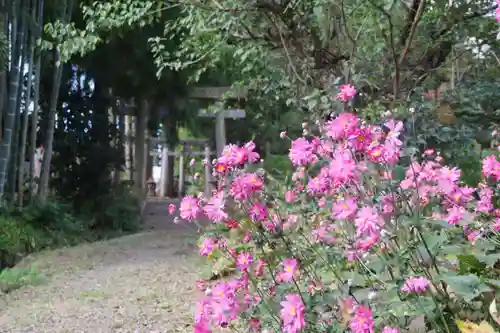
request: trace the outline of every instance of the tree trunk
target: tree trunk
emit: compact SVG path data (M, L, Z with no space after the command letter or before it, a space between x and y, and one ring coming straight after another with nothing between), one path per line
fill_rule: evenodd
M60 64L58 51L55 51L55 62L53 72L53 83L49 107L49 111L46 135L46 140L44 146L44 157L42 162L42 166L40 178L39 195L40 202L46 202L49 192L49 183L51 171L51 163L53 151L53 145L55 129L55 120L56 116L61 82L63 71L63 66Z
M119 112L117 102L117 98L113 97L111 90L110 92L111 102L112 104L110 108L110 122L113 127L113 136L111 140L110 146L121 152L123 151L122 147L120 146L121 142L119 136L119 129L117 129L118 123L118 114ZM120 176L121 168L121 159L117 159L114 164L113 168L112 177L112 184L115 186L119 184L121 175Z
M12 158L9 164L10 169L8 177L9 181L8 189L11 197L15 200L16 196L18 170L17 170L20 148L20 133L22 128L21 121L21 115L24 86L24 72L19 77L19 85L16 110L17 109L18 111L15 118L14 135L11 147ZM21 55L20 54L21 70L23 70L28 49L27 45L28 41L28 32L27 25L19 29L25 29L24 34ZM28 11L25 3L23 9L23 13ZM25 104L25 111L27 109ZM27 101L25 97L25 103Z
M21 53L22 44L24 37L24 29L18 29L17 33L16 42L13 52L15 56L12 57L13 61L11 63L11 72L9 76L8 105L7 111L5 117L5 123L2 144L0 150L0 205L3 205L3 198L7 176L7 171L9 165L13 132L17 110L17 99L19 87L19 78L21 74L20 66L20 62L14 60L18 59L17 55ZM16 6L17 1L13 0L13 6Z
M61 63L59 53L56 46L54 49L54 59L53 82L49 107L49 111L45 145L44 146L44 156L42 164L42 169L40 177L39 199L42 203L46 202L49 192L49 184L51 172L51 163L53 151L53 146L55 127L55 120L59 97L60 88L64 66ZM65 23L71 19L73 0L65 1L64 16Z
M22 117L22 124L21 141L19 147L18 175L17 193L18 193L17 197L18 205L21 206L23 205L24 190L24 178L26 171L25 165L26 157L26 149L28 132L29 114L29 109L32 100L31 96L32 88L33 65L35 42L33 34L31 34L29 42L30 51L29 55L28 76L26 93L25 106L24 111ZM33 16L37 15L35 9L33 9Z
M8 82L7 67L6 65L0 72L0 139L2 136L2 120L3 116L7 109L8 100L7 97L7 86ZM7 37L9 34L9 18L7 0L1 0L2 10L3 32Z
M40 79L41 65L41 52L39 49L36 56L35 73L34 91L33 108L33 112L31 121L30 144L29 159L30 157L29 185L30 201L32 202L36 194L35 177L35 165L39 162L36 158L37 138L38 123L39 99ZM43 30L43 10L44 0L39 0L38 5L38 29L41 34Z

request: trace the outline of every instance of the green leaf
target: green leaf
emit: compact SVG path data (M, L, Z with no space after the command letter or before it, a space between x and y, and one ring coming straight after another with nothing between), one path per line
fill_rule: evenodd
M482 262L481 262L473 255L458 255L457 257L459 260L459 265L460 273L463 274L470 272L478 272L482 271L486 268L486 264Z
M489 267L493 267L500 259L500 253L493 253L491 254L477 254L473 255L477 258L478 261L485 264Z
M496 288L500 289L500 280L490 279L485 279L484 282L494 287L495 288Z
M471 274L468 275L448 276L441 277L441 280L447 283L448 285L456 295L461 297L467 302L471 301L478 296L483 292L492 290L481 282L478 276Z

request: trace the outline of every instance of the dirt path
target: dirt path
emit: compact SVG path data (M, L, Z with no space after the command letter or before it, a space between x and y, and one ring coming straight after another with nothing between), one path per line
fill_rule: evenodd
M25 263L33 266L47 276L44 283L37 286L25 287L0 298L0 333L6 333L92 333L125 332L139 333L166 332L192 332L192 311L197 294L195 290L199 261L194 248L196 233L178 225L173 225L164 214L167 204L159 203L145 213L148 225L157 229L122 238L39 254Z

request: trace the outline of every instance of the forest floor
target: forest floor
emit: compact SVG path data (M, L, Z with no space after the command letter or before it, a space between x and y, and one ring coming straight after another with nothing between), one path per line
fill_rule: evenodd
M196 300L200 296L195 287L200 262L195 247L197 236L194 227L173 224L166 212L169 203L156 204L144 213L145 224L150 230L137 234L111 240L40 253L20 263L35 268L43 274L41 283L35 286L27 286L0 297L0 333L115 333L192 332L193 310Z

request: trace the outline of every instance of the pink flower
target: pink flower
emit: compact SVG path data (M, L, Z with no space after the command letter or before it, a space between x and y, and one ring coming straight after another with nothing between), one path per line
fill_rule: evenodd
M291 142L291 147L289 151L289 158L294 165L308 165L313 163L317 161L317 157L315 153L315 146L313 142L311 142L304 138L299 138Z
M247 150L243 148L236 148L232 157L231 164L234 165L243 165L247 159L248 158L247 154Z
M190 160L189 165L190 167L194 167L194 166L196 162L194 158Z
M199 207L199 203L197 198L191 195L188 195L183 198L180 205L180 217L185 220L192 221L198 218L198 217L201 212L201 208Z
M428 279L424 277L411 277L407 279L406 280L401 288L402 293L403 292L410 293L421 293L425 292L428 288L430 283Z
M377 233L371 233L366 237L362 239L361 238L356 241L356 246L357 250L366 251L373 247L377 242L379 238L379 234Z
M358 117L351 113L342 113L336 118L327 122L325 125L326 134L333 139L337 140L341 140L350 136L354 134L358 128L359 121Z
M338 187L351 180L353 180L357 177L356 174L357 167L356 162L352 157L351 153L345 149L338 149L335 153L328 166L327 175L325 175L328 179Z
M259 161L260 157L258 153L253 151L255 150L255 143L252 141L250 141L246 143L243 148L246 150L247 159L249 163L254 163L258 161Z
M307 189L310 194L323 194L328 190L330 182L329 181L327 177L327 172L321 172L318 176L314 178L310 178L308 183L307 185Z
M498 8L496 8L495 12L495 16L497 21L500 22L500 7Z
M494 232L500 232L500 218L496 218L494 223L491 228Z
M265 205L259 202L256 202L251 206L249 214L252 221L257 222L264 220L267 216L267 209Z
M295 201L296 197L295 191L289 190L287 192L286 190L284 197L286 202L289 203L293 203Z
M400 147L394 144L394 141L386 141L383 147L383 158L386 163L390 165L394 165L398 162L401 155L401 151Z
M335 229L335 225L331 224L331 225L324 223L326 224L320 224L317 228L312 231L311 235L314 242L322 242L328 244L334 244L336 240L336 238L329 233Z
M385 123L385 125L389 130L389 131L386 136L386 141L393 145L400 146L402 145L402 142L398 138L403 128L403 123L400 121L396 122L395 120L391 119Z
M428 149L424 151L424 155L427 156L431 156L435 154L435 150L433 149Z
M364 233L367 234L371 234L376 233L380 230L384 223L383 219L380 216L375 208L366 206L361 208L358 212L356 216L355 223L358 236Z
M200 255L205 256L206 256L210 255L217 246L217 245L213 238L207 237L205 238L204 238L199 247L199 251Z
M349 326L353 333L374 333L374 322L372 314L370 309L363 305L361 305L356 308L353 319L351 321Z
M480 188L479 195L480 199L477 203L476 207L476 211L483 213L487 213L491 212L494 208L492 200L493 196L493 191L491 188L486 185L485 185Z
M250 332L260 332L262 328L262 326L258 318L255 318L253 317L249 319Z
M346 198L336 201L333 205L332 210L332 214L334 218L342 220L352 218L356 214L357 208L357 207L355 199L351 198Z
M173 204L169 204L168 209L170 215L174 214L174 213L176 210L176 206Z
M465 210L463 207L457 206L451 206L453 207L447 209L447 213L449 213L443 218L451 225L455 225L460 221L462 220L465 214Z
M473 244L474 244L478 237L479 237L480 233L480 232L478 229L467 234L467 240Z
M368 150L368 154L372 162L374 162L378 163L383 161L385 150L385 146L380 144L374 144L376 145L371 145Z
M287 282L288 282L292 281L295 275L298 274L298 268L299 268L297 260L292 258L287 258L289 259L286 259L281 262L281 266L283 266L283 271L279 272L279 277L280 281Z
M484 176L488 177L492 177L498 179L500 178L500 164L495 157L495 156L491 155L483 159L482 164L482 169Z
M253 258L251 255L251 254L243 252L244 253L240 253L237 258L237 266L243 271L247 270L249 266L253 263Z
M208 296L198 303L195 317L195 321L198 323L202 322L217 325L226 326L231 321L236 319L241 309L240 303L236 298L238 289L240 288L241 283L236 280L225 283L218 283L211 291Z
M355 87L350 84L344 84L340 86L340 91L335 98L343 102L347 102L353 98L356 94L356 90Z
M239 149L238 145L230 144L226 145L221 153L221 156L217 159L217 163L227 166L232 166L237 158L237 152Z
M450 184L454 184L460 181L461 174L460 170L454 167L452 168L445 166L444 166L437 171L437 179L438 183L442 186Z
M238 176L234 178L230 186L230 194L237 200L249 200L253 193L261 191L263 187L263 183L261 178L257 174L253 173L243 174Z
M255 275L258 276L262 276L264 273L265 261L261 259L261 261L260 259L256 265L255 270Z
M282 138L282 139L286 137L287 134L286 131L282 131L281 133L280 131L280 138Z
M305 319L304 315L305 311L305 307L300 296L296 294L290 294L285 296L285 300L280 303L281 307L280 316L282 320L282 331L286 333L296 333L305 327Z
M382 333L399 333L399 330L397 328L393 328L389 327L386 326L382 331Z
M229 220L225 222L227 227L229 228L227 229L235 229L239 228L239 223L235 220Z
M298 220L298 216L294 214L289 214L286 221L283 225L283 230L288 230L292 228L296 225Z
M228 296L231 292L231 290L228 283L217 283L212 290L212 293L211 293L214 298L218 298L220 299Z
M225 221L228 217L227 213L224 210L225 201L223 196L223 192L219 192L211 197L207 204L203 208L203 209L208 218L214 222Z
M254 153L255 145L253 141L249 141L242 147L232 144L225 146L220 156L217 160L217 165L219 165L221 170L230 167L242 165L247 161L250 163L253 163L259 160L259 154L255 152Z
M390 195L385 195L387 196L383 196L381 202L382 213L387 216L387 215L391 215L394 211L394 201L392 196Z
M304 179L306 175L305 168L306 167L298 167L295 171L292 176L292 180L295 182Z
M196 285L197 289L201 291L205 291L207 287L205 281L200 279L196 281Z
M201 322L194 325L194 333L212 333L212 331L208 328L206 327L204 323Z
M348 138L349 141L353 148L357 151L365 151L370 145L374 140L374 136L372 132L372 129L368 127L363 127L365 128L356 128L351 132L353 132Z

